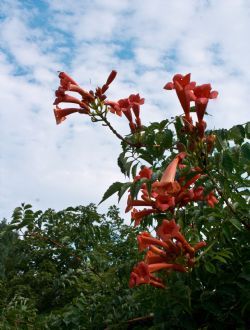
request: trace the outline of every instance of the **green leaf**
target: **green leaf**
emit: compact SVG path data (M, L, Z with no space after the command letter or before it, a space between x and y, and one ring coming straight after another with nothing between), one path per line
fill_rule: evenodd
M159 123L157 122L153 122L149 124L151 125L147 128L150 130L160 129L159 128Z
M63 244L64 244L71 240L69 236L66 236L62 238L61 241Z
M227 264L227 260L222 257L223 256L217 255L212 258L215 259L223 263Z
M126 174L129 178L130 170L130 169L133 163L133 159L132 161L130 161L124 164L126 165L124 165L126 172Z
M141 188L142 184L148 181L148 179L144 178L143 178L139 180L132 185L130 190L131 196L133 199L137 198L138 193Z
M216 149L217 147L218 151L225 150L227 147L227 141L223 140L221 136L217 135L216 142Z
M159 123L159 128L160 130L164 129L167 124L168 124L169 120L167 119L164 120Z
M221 166L221 162L222 154L218 152L217 151L214 155L214 161L216 166L219 167Z
M245 134L245 130L243 126L241 125L235 125L237 126L233 126L229 131L229 134L230 138L234 140L236 144L241 144L244 140Z
M177 136L179 140L179 142L184 143L185 145L186 141L186 138L182 131L183 126L184 128L184 123L182 117L176 117L176 120L174 124Z
M132 183L130 182L126 183L124 183L120 189L118 193L118 203L122 197L127 190L128 190Z
M240 221L234 218L230 218L229 220L233 226L237 228L237 229L241 231L242 229L242 227Z
M115 193L119 191L123 185L125 183L118 182L116 182L112 184L107 190L104 194L102 199L99 204L100 204L111 196Z
M223 154L222 161L222 165L225 170L229 172L232 172L234 167L233 161L230 155L228 154L230 153L224 152Z
M126 169L125 167L126 161L124 157L125 156L124 152L120 154L118 158L117 163L121 171L125 176L126 174Z
M70 211L74 211L76 210L72 207L68 207L68 209L67 207L65 211L67 211L72 212Z
M134 165L133 166L131 170L132 175L133 179L136 175L137 169L139 163L138 163Z
M247 142L241 146L241 152L244 158L247 158L245 159L250 160L250 143L248 142Z
M247 138L249 139L250 137L250 122L248 122L245 127L245 133Z
M242 271L240 275L239 275L240 277L245 279L250 282L250 262L246 263L242 268Z
M206 261L205 264L205 269L210 273L216 273L216 269L214 265L210 262Z
M241 315L244 315L246 311L250 310L250 301L248 301L243 307L241 310Z
M229 249L225 249L219 252L220 256L222 256L224 258L229 258L229 259L233 256L233 252Z
M229 222L224 222L222 230L222 232L225 238L230 242L232 239L231 226L227 223Z
M164 134L162 138L162 143L164 148L167 149L171 147L172 147L173 141L173 132L169 129L165 129L164 132Z
M140 158L146 161L151 165L153 165L154 160L151 155L149 155L146 151L142 150L140 152Z
M245 189L243 190L238 192L238 194L245 196L250 196L250 190L249 189Z
M23 207L24 209L25 210L32 208L32 205L31 204L27 204Z

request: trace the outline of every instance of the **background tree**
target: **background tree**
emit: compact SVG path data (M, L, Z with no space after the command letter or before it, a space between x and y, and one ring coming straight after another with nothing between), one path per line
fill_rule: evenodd
M124 319L129 315L134 315L138 307L130 304L132 293L128 287L128 280L130 269L137 256L137 248L135 244L136 233L128 226L123 224L116 207L111 207L106 216L97 213L95 205L91 204L85 207L81 206L57 212L50 209L44 212L32 210L30 205L23 205L15 209L12 220L10 224L2 223L1 228L1 308L0 327L4 329L70 329L100 329L111 323Z

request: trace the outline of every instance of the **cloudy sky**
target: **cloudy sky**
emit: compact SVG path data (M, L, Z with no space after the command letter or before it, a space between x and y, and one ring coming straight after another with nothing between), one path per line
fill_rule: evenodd
M250 88L250 45L249 41L250 25L250 0L244 0L39 0L0 0L0 98L1 102L0 121L0 216L9 218L14 208L22 202L30 203L37 209L53 208L57 210L70 206L85 205L91 202L98 203L107 187L114 181L125 181L115 162L120 150L118 140L104 127L89 122L87 116L74 114L60 125L56 126L53 111L54 92L58 84L57 71L66 71L81 85L88 90L104 83L110 71L115 68L119 74L109 90L109 99L125 98L132 93L139 93L147 100L142 109L143 124L181 113L175 94L161 89L177 73L192 73L192 78L200 84L210 82L219 93L219 99L209 103L209 128L223 128L249 120ZM126 120L112 117L111 121L118 130L124 134L129 132ZM114 197L99 208L104 213L110 204L117 202ZM119 206L124 207L125 200Z

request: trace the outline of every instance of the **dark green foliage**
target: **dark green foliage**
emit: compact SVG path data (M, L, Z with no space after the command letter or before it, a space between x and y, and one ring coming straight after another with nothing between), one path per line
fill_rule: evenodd
M107 216L98 215L95 206L91 205L86 207L69 208L59 212L51 210L36 212L24 206L15 211L15 216L9 225L3 222L1 226L1 270L0 291L1 295L0 310L0 329L165 329L247 329L249 324L250 302L250 234L239 221L230 217L227 208L216 207L216 209L191 207L187 210L180 212L179 218L190 241L198 241L203 234L207 236L208 247L204 249L198 258L196 267L188 274L179 274L173 273L166 276L167 287L164 291L148 286L143 286L132 289L128 288L129 274L133 266L141 256L137 253L136 238L137 230L123 224L115 207L111 208ZM31 223L27 222L27 209Z
M98 214L94 205L76 207L57 212L50 209L44 212L33 212L30 206L24 205L14 210L12 222L8 225L4 221L1 225L1 238L0 243L1 249L0 262L1 266L0 281L1 300L0 305L0 329L101 329L111 322L126 318L132 308L127 302L131 299L131 293L128 287L128 281L130 270L136 260L137 252L135 232L120 219L116 208L112 207L106 216Z

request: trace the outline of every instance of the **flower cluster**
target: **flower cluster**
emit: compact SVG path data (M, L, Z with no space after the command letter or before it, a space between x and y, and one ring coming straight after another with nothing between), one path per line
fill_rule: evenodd
M206 121L205 123L204 118L209 99L215 99L218 95L218 91L212 91L212 88L210 84L196 85L196 82L191 82L191 73L184 76L180 74L176 74L173 78L173 82L168 82L164 87L164 89L169 90L175 89L177 95L184 112L184 118L185 132L189 134L190 146L194 151L196 147L196 142L197 138L203 140L207 143L207 148L208 152L211 152L215 138L214 134L205 138ZM196 113L198 121L193 126L193 121L190 113L192 100L194 103L194 109Z
M161 179L153 182L150 191L145 183L141 185L141 199L133 199L129 193L127 204L126 212L132 210L131 217L135 222L135 226L139 225L143 218L147 215L166 212L167 210L174 214L175 209L182 207L191 202L204 201L212 208L218 201L212 190L209 194L205 194L203 185L197 184L197 180L206 175L200 167L192 167L183 174L176 177L177 168L185 169L186 165L182 163L187 156L188 152L196 151L206 145L206 152L208 153L212 151L216 136L212 135L205 136L206 123L204 117L209 100L217 97L218 91L212 91L211 84L206 84L197 86L196 82L192 82L190 74L184 75L178 74L173 77L173 81L166 84L163 89L170 90L175 89L177 95L184 112L183 118L184 124L184 128L183 133L187 135L188 141L188 149L177 143L177 147L179 152L169 164L163 173ZM153 238L148 232L143 232L138 236L139 250L149 249L148 250L144 261L139 263L132 271L130 278L130 287L141 284L146 283L157 287L164 288L163 281L151 274L163 269L184 272L194 265L195 261L194 255L196 251L207 244L201 241L192 247L180 232L180 228L176 223L174 219L170 221L164 220L158 228L156 232L159 238ZM153 171L145 166L134 179L135 182L144 178L152 180ZM191 102L194 102L194 107L197 117L197 121L194 126L191 114ZM136 206L148 207L137 211Z
M148 206L149 208L138 211L135 207L132 211L131 216L135 223L136 227L144 217L150 214L166 212L164 211L168 210L173 213L176 207L182 207L186 205L190 202L205 201L212 208L218 201L213 192L206 195L204 193L204 187L200 185L196 187L191 187L196 181L202 177L201 168L191 168L189 172L184 175L186 176L180 176L176 180L176 175L177 167L185 167L185 165L180 163L186 157L186 153L182 152L177 155L167 167L163 173L160 181L156 181L152 184L151 191L149 192L145 183L141 186L141 199L134 200L129 193L127 203L126 212L130 211L135 206ZM134 181L144 178L151 179L153 172L150 168L144 167L135 178ZM187 175L192 178L186 179Z
M180 231L180 226L175 223L175 220L167 221L169 220L163 220L162 224L158 228L156 232L159 238L154 238L146 231L137 236L139 251L147 250L147 252L144 260L136 265L133 269L130 276L129 286L132 287L142 284L149 284L158 288L164 288L165 286L160 278L156 277L152 274L161 270L171 271L186 272L195 265L195 252L206 245L206 243L202 241L192 246L187 241Z
M55 107L54 112L57 124L59 124L66 119L67 116L73 113L87 114L92 116L92 121L97 121L101 119L95 119L95 115L102 114L107 115L107 111L121 116L123 113L128 120L132 134L141 129L140 106L144 104L144 98L141 98L139 94L131 94L128 98L124 98L116 101L107 100L106 92L118 73L112 70L105 83L102 87L97 87L95 91L86 91L75 82L69 75L64 72L59 72L60 84L55 93L56 98L54 102ZM62 109L57 105L61 103L73 103L79 106L76 108L66 108ZM78 97L75 97L66 93L67 92L73 92L78 93Z
M117 74L117 72L113 70L108 77L105 84L101 87L97 87L95 93L91 90L87 91L80 87L69 75L64 72L59 72L60 84L55 93L56 98L53 105L56 105L54 112L57 124L59 124L66 119L66 116L77 112L81 114L89 114L91 108L95 110L95 106L98 101L104 101L106 98L105 92L108 90L109 86L115 78ZM71 103L76 104L80 107L76 108L66 108L62 109L57 106L61 103ZM66 94L66 92L75 92L79 94L79 98Z

